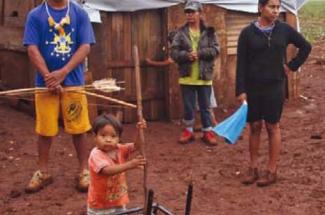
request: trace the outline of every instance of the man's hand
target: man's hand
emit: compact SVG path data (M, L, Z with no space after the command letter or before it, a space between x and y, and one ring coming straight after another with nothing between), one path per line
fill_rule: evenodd
M68 72L62 69L60 69L58 70L53 71L50 73L45 75L44 80L45 78L46 85L50 90L57 89L59 85L63 82L65 78L68 73Z
M284 71L287 76L288 76L290 72L292 72L289 67L285 64L284 65Z
M197 52L192 51L192 52L189 53L188 56L191 62L192 60L192 62L198 59L198 57Z
M241 93L237 98L237 100L241 103L242 103L247 100L247 94L245 93Z
M146 58L145 61L147 65L152 65L153 64L153 60L149 58Z

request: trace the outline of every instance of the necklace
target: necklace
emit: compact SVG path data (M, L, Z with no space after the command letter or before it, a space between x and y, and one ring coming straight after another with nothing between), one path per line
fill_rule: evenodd
M262 32L265 37L267 38L268 42L268 47L272 46L271 45L272 33L272 31L268 34L270 35L266 34L268 33Z
M261 23L257 22L257 26L263 34L267 39L268 43L268 47L272 46L271 45L272 34L273 32L274 27L274 23L273 23L269 26L263 28L260 24ZM266 33L267 32L269 33Z
M61 36L65 35L64 26L70 24L70 18L69 14L70 8L70 0L68 0L67 3L67 11L65 17L62 18L59 23L55 22L55 21L51 14L49 10L47 1L44 2L45 4L46 11L48 15L48 22L50 27L54 27L54 29L58 31L60 36Z

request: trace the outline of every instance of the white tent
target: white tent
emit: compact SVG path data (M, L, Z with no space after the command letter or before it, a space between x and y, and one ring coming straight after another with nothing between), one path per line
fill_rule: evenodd
M130 12L139 10L163 8L168 7L182 3L183 3L187 0L82 0L84 7L88 12L94 22L95 15L98 22L99 15L98 11L121 12ZM257 13L257 6L258 0L196 0L204 4L214 4L221 7L231 10L253 13ZM299 9L308 1L306 0L282 0L282 10L288 10L297 15Z

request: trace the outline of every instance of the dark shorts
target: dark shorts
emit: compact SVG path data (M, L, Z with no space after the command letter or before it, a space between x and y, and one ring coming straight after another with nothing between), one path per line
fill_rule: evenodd
M283 107L285 97L284 90L284 84L278 83L279 84L266 85L258 87L252 88L250 90L247 94L248 109L247 122L253 122L261 120L273 124L279 122L281 118Z

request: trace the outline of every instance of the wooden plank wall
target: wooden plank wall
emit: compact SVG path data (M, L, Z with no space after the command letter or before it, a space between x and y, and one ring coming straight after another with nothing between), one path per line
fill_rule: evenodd
M3 86L9 89L23 88L27 88L33 85L34 79L33 77L34 75L33 69L30 64L29 61L28 57L25 52L21 52L8 50L1 50L0 53L1 83Z
M242 29L245 27L255 19L257 18L257 15L248 13L240 12L228 11L227 16L227 23L226 27L227 31L227 44L228 54L231 55L236 55L237 53L237 44L239 35Z
M0 0L0 25L3 25L3 19L4 15L3 17L4 11L4 0Z
M168 69L167 86L169 90L168 91L167 110L169 118L170 119L181 119L183 115L183 106L182 97L180 92L180 88L178 83L179 75L178 68L176 64L175 63L171 65L170 65ZM184 7L183 3L178 5L174 6L167 9L167 24L166 22L168 32L174 31L176 30L184 24L186 20L184 14Z
M243 12L227 11L226 20L226 38L227 60L226 70L227 72L227 86L224 92L224 105L227 106L234 104L236 97L235 99L236 70L237 52L237 48L238 38L241 30L254 20L257 16L256 14L246 13Z
M35 6L35 4L34 0L4 0L4 26L17 27L23 27L26 19L26 16L31 9Z
M136 103L136 97L134 73L133 52L133 45L136 44L138 45L140 59L143 63L145 57L152 57L157 55L161 51L163 31L162 25L163 15L163 10L147 10L131 13L102 13L103 22L100 26L96 26L95 30L97 38L97 42L90 56L90 69L93 74L94 81L108 77L112 77L119 81L123 81L126 90L110 95L129 102ZM144 114L145 118L149 120L157 120L165 118L165 73L159 69L148 67L142 63L141 65L142 87ZM114 112L117 110L123 110L123 122L133 122L137 120L136 111L128 108L117 108L103 101L98 101L101 111Z
M27 0L23 1L19 0L1 0L0 3L1 12L0 39L0 59L1 81L4 86L8 88L16 88L29 87L33 85L33 79L34 73L27 56L25 47L23 47L22 42L24 28L23 28L27 14L35 5L33 0Z
M222 107L227 104L228 100L227 92L229 87L228 82L228 75L227 64L228 60L227 39L227 33L226 29L227 21L226 23L227 10L213 5L209 5L204 8L205 15L207 24L214 27L216 31L220 47L220 54L215 62L214 73L214 80L213 85L217 101L220 107Z

